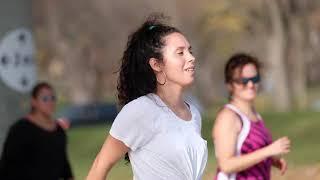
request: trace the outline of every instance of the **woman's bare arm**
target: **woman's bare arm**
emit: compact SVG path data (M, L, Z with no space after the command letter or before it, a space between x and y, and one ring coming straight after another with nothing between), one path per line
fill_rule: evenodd
M129 148L122 142L121 141L114 138L110 135L106 138L105 143L104 143L93 164L86 179L87 180L105 180L109 172L115 163L121 159L129 150Z

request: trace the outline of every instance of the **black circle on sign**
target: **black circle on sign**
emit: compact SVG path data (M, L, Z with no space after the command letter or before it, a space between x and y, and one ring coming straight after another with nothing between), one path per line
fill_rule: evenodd
M26 39L26 35L23 33L22 33L18 35L18 41L21 43L25 43Z
M31 64L31 58L27 57L29 56L24 56L23 60L24 64Z
M23 87L24 87L28 86L29 82L27 78L26 77L22 77L20 82Z
M1 58L1 63L4 67L5 66L10 62L7 61L9 61L7 56L5 55L4 54Z

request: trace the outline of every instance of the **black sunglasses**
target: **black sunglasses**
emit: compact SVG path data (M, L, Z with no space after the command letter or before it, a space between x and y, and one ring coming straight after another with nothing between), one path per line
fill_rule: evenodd
M261 79L259 74L253 77L247 78L243 78L232 80L235 82L239 84L246 85L251 81L255 84L259 83Z
M53 95L49 95L47 96L42 96L40 97L41 101L46 102L55 102L56 101L56 97Z

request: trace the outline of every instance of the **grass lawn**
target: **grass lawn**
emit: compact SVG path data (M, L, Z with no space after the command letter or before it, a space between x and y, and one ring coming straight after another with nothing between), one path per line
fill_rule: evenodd
M279 113L271 112L273 113L263 113L262 116L263 116L268 128L272 131L274 140L275 139L282 136L287 136L291 139L292 147L290 154L285 157L289 163L289 171L290 173L290 167L295 167L291 169L292 172L300 167L312 166L320 163L320 145L319 141L320 133L320 112L301 112ZM69 141L69 156L76 179L79 180L84 179L87 174L90 167L105 138L109 131L110 125L96 125L92 126L85 126L72 128L68 131ZM203 137L208 140L209 158L205 174L203 179L212 179L215 172L215 164L213 148L211 141L211 131L214 115L213 114L203 118L203 123L202 127ZM130 165L126 165L124 161L120 161L112 170L110 175L108 177L109 180L132 180L132 175ZM318 168L314 171L318 172ZM303 171L307 171L304 168ZM310 173L309 171L305 173Z

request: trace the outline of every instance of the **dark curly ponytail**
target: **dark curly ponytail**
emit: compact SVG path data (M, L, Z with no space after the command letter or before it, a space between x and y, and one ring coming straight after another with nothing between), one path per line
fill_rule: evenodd
M153 14L147 18L140 28L139 28L129 36L125 51L121 60L121 65L119 75L117 88L118 92L118 96L119 104L121 107L133 100L139 97L156 91L157 83L155 74L149 64L149 58L155 58L159 60L163 60L162 49L165 46L164 37L172 33L181 31L173 27L164 24L160 21L166 18L161 14Z

